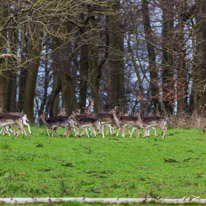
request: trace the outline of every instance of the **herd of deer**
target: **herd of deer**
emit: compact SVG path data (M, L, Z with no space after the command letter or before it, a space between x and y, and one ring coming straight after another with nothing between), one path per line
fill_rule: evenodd
M119 108L115 107L109 112L97 113L91 113L91 108L94 104L92 100L89 100L89 106L85 108L84 112L80 114L80 111L74 112L69 116L67 116L64 107L60 112L57 117L51 118L47 118L47 113L43 113L39 118L47 127L47 132L48 136L53 136L54 132L59 135L57 132L57 128L61 127L65 129L63 136L67 135L68 138L73 130L76 136L82 136L85 132L89 138L93 133L95 137L99 133L101 133L103 138L110 132L112 134L117 136L121 130L121 136L125 138L125 128L129 133L131 138L135 130L137 133L137 137L139 137L142 128L145 137L149 137L149 129L153 128L155 132L155 136L157 136L156 127L159 127L162 131L162 138L165 138L167 127L167 122L165 118L160 116L147 117L143 117L138 113L137 113L130 117L128 113L123 115L118 114L117 109ZM23 135L27 135L23 125L27 125L29 133L31 133L30 127L28 122L27 115L23 113L16 113L0 113L0 127L2 128L1 133L10 135L11 130L17 137L21 131ZM14 125L17 125L18 128L16 132ZM49 130L52 130L50 135ZM81 133L78 132L82 129ZM116 131L113 129L116 128ZM106 128L107 130L105 134Z

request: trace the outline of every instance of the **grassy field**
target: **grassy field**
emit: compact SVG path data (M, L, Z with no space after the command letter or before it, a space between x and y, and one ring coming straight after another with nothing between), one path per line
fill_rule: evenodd
M100 136L89 139L85 136L78 138L73 136L69 138L55 136L52 138L46 136L46 127L37 128L33 126L32 130L33 134L26 137L0 136L0 197L78 197L82 196L91 197L150 197L173 198L180 198L194 196L200 196L200 198L206 198L206 138L200 129L169 129L164 140L160 137L155 137L151 130L151 137L148 139L142 137L138 138L125 138L108 136L104 139ZM82 203L76 203L78 206Z

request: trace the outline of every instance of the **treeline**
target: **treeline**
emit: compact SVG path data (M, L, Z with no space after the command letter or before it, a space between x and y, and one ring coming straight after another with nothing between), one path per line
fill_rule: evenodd
M12 0L0 1L1 10L0 15L0 54L12 54L18 56L0 56L0 103L3 111L24 111L32 123L44 111L48 111L51 116L55 116L61 107L65 107L68 114L79 108L83 109L87 104L87 99L92 98L94 102L94 112L106 111L118 105L121 111L129 111L134 112L138 109L151 113L183 114L182 113L198 114L199 108L206 103L206 8L206 0L71 0L24 0L20 1Z

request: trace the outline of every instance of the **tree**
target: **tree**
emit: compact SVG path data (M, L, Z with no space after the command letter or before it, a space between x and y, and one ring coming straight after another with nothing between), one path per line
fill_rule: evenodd
M174 76L174 65L173 50L174 50L173 46L174 28L174 2L173 0L171 1L161 1L162 11L162 82L163 100L164 108L168 114L173 114L174 106L175 89L174 88L175 81Z
M197 90L198 94L197 99L198 97L197 105L198 103L198 109L201 105L203 106L206 102L206 88L205 90L206 84L206 38L206 1L202 0L199 0L195 3L199 6L197 7L196 20L196 65L197 79L194 80L198 82L197 85Z
M32 124L35 120L34 115L34 102L35 90L36 82L38 71L40 61L40 57L42 48L42 33L41 35L42 29L42 25L37 23L38 24L31 23L29 26L28 30L29 34L29 38L28 45L29 43L28 57L31 62L28 66L27 71L28 71L25 86L24 105L24 111L27 115ZM36 15L38 14L33 14Z
M0 58L0 105L2 109L3 110L4 110L5 100L5 96L4 81L5 81L4 77L5 63L6 59L4 58ZM1 28L5 25L6 21L6 17L8 14L8 9L5 4L1 4L1 8L2 8L0 12L0 26ZM4 30L0 32L0 54L5 53L6 37L6 30Z
M154 111L157 112L161 112L161 106L159 100L158 78L158 74L156 66L156 61L155 46L154 48L155 42L152 31L151 26L149 11L149 10L148 6L149 2L148 0L142 0L142 4L143 22L144 26L145 38L147 46L148 58L149 67L150 79L150 87L152 98L152 99L154 106Z
M109 1L110 5L110 11L107 16L106 23L106 24L108 43L107 71L107 85L108 101L108 105L109 109L113 108L115 106L119 106L122 111L124 110L125 103L124 80L124 61L123 57L124 47L123 42L124 36L124 32L122 23L121 16L120 2L118 1L112 2L114 1Z

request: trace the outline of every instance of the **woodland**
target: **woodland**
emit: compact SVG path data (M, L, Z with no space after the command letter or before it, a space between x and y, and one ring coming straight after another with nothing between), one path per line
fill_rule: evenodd
M206 102L206 0L200 0L60 0L0 0L0 104L3 111L8 112L18 111L26 113L30 122L34 123L42 112L48 112L51 117L56 116L59 110L64 107L68 115L79 109L83 110L88 103L88 99L93 99L95 112L107 111L117 105L122 112L130 111L131 115L139 109L149 114L181 115L186 114L197 116Z

